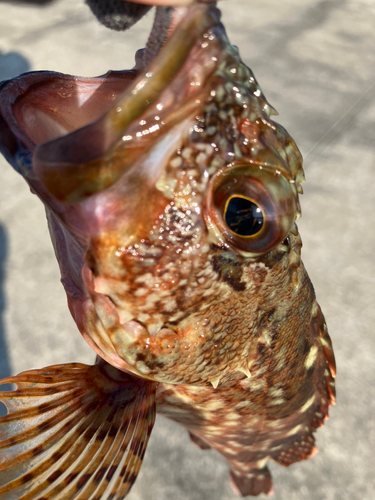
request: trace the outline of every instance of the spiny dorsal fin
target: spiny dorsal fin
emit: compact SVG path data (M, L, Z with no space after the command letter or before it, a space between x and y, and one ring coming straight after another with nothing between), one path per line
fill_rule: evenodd
M111 367L112 373L116 373L115 379L109 376L101 359L97 365L70 364L53 366L40 370L33 370L2 380L0 384L16 384L18 390L0 393L0 399L8 409L8 414L0 419L0 500L122 500L128 493L138 474L155 418L155 383L132 377Z

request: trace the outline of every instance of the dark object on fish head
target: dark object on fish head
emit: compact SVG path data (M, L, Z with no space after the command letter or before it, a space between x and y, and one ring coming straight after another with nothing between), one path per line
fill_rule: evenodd
M92 12L102 24L110 29L118 31L123 31L128 29L141 19L151 8L152 6L148 5L138 4L122 0L86 0L87 5L89 6Z

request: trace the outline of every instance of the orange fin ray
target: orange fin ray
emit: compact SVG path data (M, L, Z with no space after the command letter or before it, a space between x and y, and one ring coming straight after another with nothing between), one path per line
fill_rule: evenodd
M101 360L94 366L75 364L59 365L40 370L33 370L2 380L1 384L16 384L18 390L0 392L0 399L8 408L8 415L0 418L0 500L114 500L122 500L129 491L139 472L155 418L155 383L136 378L116 370Z
M8 391L0 392L0 397L5 400L4 403L7 407L12 405L13 400L19 398L23 399L28 398L37 398L51 396L55 394L60 394L65 391L69 391L77 386L73 383L69 383L56 385L56 387L39 387L41 388L34 387L24 388L21 383L17 386L22 391L14 391L12 398L12 400L8 400L7 395ZM14 377L9 377L11 378L4 379L0 381L2 385L5 384L15 383L14 381ZM16 405L18 406L18 402Z
M52 401L40 404L23 410L15 411L6 415L1 418L1 423L3 424L12 422L16 422L22 419L30 418L43 413L48 412L55 408L57 408L61 405L66 403L71 400L71 394L69 393L60 397L56 398ZM4 399L8 396L5 395L10 393L8 392L0 392L0 400Z

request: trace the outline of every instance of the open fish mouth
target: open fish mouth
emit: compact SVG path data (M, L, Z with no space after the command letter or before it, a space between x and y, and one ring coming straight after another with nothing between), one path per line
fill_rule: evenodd
M160 31L158 17L169 17L169 30L159 34L158 43L154 42L155 36L151 33L149 46L138 52L136 58L137 64L133 70L115 72L109 71L106 75L96 78L83 78L49 72L37 72L24 75L2 85L0 100L0 110L7 123L12 135L18 138L18 147L11 141L3 123L0 146L7 159L26 177L36 176L57 201L68 203L78 202L114 184L141 153L146 152L175 125L196 112L207 93L207 80L219 63L220 53L219 36L213 42L203 37L211 28L219 23L219 11L211 4L196 4L188 8L174 9L159 9L155 23Z
M3 84L0 90L0 148L8 160L23 176L45 205L51 234L71 312L83 336L97 354L119 369L168 383L189 382L191 374L178 379L172 368L177 351L186 354L192 345L196 351L188 360L202 360L205 335L213 335L216 319L209 328L200 316L211 315L224 323L223 332L231 332L229 299L234 291L248 294L248 300L254 302L247 315L257 314L251 283L263 272L264 262L247 269L250 259L269 254L274 248L280 264L291 247L282 243L292 229L299 210L297 190L303 177L299 152L288 133L269 118L273 113L250 70L242 63L237 50L230 45L215 4L202 2L179 8L157 8L155 23L145 50L137 52L135 69L109 73L99 78L83 78L48 72L28 73ZM229 353L222 349L214 373L202 373L193 383L216 383L221 364L225 365ZM163 360L155 362L161 348ZM247 375L248 369L241 365L239 369Z

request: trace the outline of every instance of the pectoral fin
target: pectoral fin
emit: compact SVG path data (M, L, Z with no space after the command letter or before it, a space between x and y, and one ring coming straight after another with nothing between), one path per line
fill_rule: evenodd
M66 500L123 499L129 491L138 474L155 418L155 384L123 373L100 360L95 366L76 364L56 365L40 370L27 371L16 376L2 380L0 384L16 384L18 390L0 393L0 399L8 409L8 414L0 419L0 500Z

